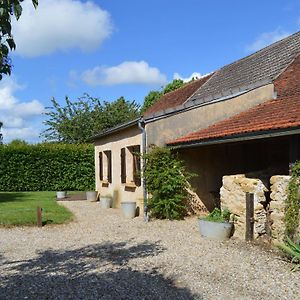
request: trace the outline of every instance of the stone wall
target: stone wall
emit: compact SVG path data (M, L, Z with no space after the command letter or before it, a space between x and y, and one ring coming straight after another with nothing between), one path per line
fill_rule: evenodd
M254 226L255 238L265 236L268 232L269 227L271 230L272 238L281 241L284 233L284 216L285 202L287 198L290 176L278 175L272 176L269 182L265 182L265 178L259 179L248 178L243 173L238 175L223 176L223 185L220 191L221 204L222 208L227 208L232 212L238 216L235 226L236 230L234 235L244 240L245 234L245 225L246 205L245 201L246 197L246 192L254 193L254 201L255 221ZM270 198L265 198L265 192L268 192L267 185L270 185Z
M220 191L221 208L227 208L238 217L235 226L235 235L244 240L245 234L245 222L246 208L245 201L247 192L254 193L254 201L255 223L254 228L255 236L257 237L265 234L266 232L265 223L266 225L267 216L265 208L266 203L265 192L269 190L260 179L246 178L245 174L238 174L240 175L223 176L223 184Z
M284 214L285 202L287 198L288 188L288 184L291 176L283 176L277 175L270 178L271 189L270 187L271 193L271 199L270 206L271 218L273 222L272 227L272 238L279 240L282 240L284 232Z

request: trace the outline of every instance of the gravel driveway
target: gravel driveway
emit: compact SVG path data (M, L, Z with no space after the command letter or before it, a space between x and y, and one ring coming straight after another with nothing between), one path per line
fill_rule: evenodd
M190 218L184 221L152 221L146 224L141 218L129 220L123 218L119 209L100 210L99 204L83 201L62 203L75 213L76 219L69 224L57 226L48 225L42 228L33 228L27 227L6 229L0 227L0 299L208 299L300 299L300 272L293 273L289 271L291 266L274 253L245 243L234 238L227 242L219 242L206 240L200 237L197 229L196 218Z

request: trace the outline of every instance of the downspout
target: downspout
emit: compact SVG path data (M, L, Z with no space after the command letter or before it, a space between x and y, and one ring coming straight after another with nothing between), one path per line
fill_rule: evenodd
M138 121L138 126L142 133L142 152L143 168L145 168L145 164L146 162L145 158L146 150L146 137L145 122L143 118L140 118L139 123ZM147 196L146 179L144 175L143 173L142 180L143 192L144 204L144 222L148 222L149 221L147 203Z

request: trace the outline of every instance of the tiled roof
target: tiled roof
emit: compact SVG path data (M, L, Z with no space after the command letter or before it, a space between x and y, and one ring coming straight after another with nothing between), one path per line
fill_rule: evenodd
M274 100L270 100L225 120L216 123L206 128L177 139L168 143L170 145L183 144L197 142L202 142L214 139L218 139L238 135L253 133L258 133L262 131L285 129L289 129L300 126L300 54L293 62L274 82L274 87L278 94L278 98Z
M257 132L271 130L291 128L300 126L300 93L268 101L240 114L210 126L202 130L192 133L168 143L170 145L183 144L221 138L237 135Z
M300 52L300 31L271 45L253 54L221 68L203 85L202 85L190 100L197 101L197 103L205 103L221 97L227 96L236 92L240 92L254 85L258 88L257 83L261 82L262 84L273 81L289 64Z
M212 74L206 76L186 84L180 88L174 91L168 93L164 95L153 105L144 113L145 118L146 117L152 115L157 112L162 111L166 109L172 108L182 104L190 97L194 94L196 90L204 84L212 75Z

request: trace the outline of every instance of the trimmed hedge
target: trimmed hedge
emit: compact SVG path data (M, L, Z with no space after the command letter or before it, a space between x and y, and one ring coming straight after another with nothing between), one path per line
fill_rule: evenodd
M95 190L94 150L92 145L49 144L48 143L33 145L4 145L0 146L0 191L44 191L73 190Z

